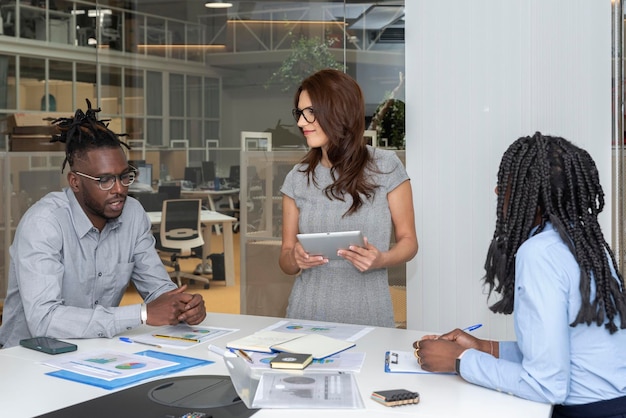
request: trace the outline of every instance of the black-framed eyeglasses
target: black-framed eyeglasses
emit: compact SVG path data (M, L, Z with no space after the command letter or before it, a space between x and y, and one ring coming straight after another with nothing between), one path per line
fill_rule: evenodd
M302 115L307 123L314 123L316 119L315 118L315 113L313 107L310 106L303 109L300 109L296 108L292 109L292 114L297 123Z
M76 174L81 176L98 182L99 188L104 191L112 190L118 178L123 187L127 187L134 183L136 176L137 169L133 166L129 166L129 171L123 173L119 175L105 175L100 177L96 177L77 171L72 170Z

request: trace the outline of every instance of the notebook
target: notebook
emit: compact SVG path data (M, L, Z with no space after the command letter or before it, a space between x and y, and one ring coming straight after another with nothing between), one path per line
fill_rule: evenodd
M232 341L226 344L226 348L269 353L275 352L306 353L311 353L314 359L321 359L335 354L355 346L355 343L318 334L301 334L273 331L261 331L238 340Z
M305 334L298 338L282 343L273 345L272 348L275 351L293 353L311 353L314 359L322 359L343 351L355 346L355 343L349 341L341 340L318 334Z
M272 346L301 336L301 334L297 334L277 331L261 331L230 342L226 344L226 347L230 349L239 349L249 351L272 353Z
M311 354L297 353L291 353L283 352L276 355L270 362L270 367L277 369L304 369L311 363L313 358Z

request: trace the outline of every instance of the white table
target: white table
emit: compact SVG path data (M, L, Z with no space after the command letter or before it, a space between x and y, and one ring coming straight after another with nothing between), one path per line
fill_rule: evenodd
M211 254L211 226L216 225L221 225L224 232L222 235L223 239L225 271L225 280L226 286L235 286L234 249L232 227L233 222L237 222L236 218L213 211L207 210L201 211L201 221L203 225L202 231L204 243L202 253L203 258L202 263L206 262L207 257ZM147 212L153 226L160 225L162 213L159 211L155 212Z
M509 418L548 418L552 409L550 405L525 400L470 384L455 375L423 374L389 374L384 372L384 353L390 349L410 351L412 342L422 336L424 332L385 328L376 328L356 342L356 346L350 350L367 352L364 365L357 377L358 386L366 409L348 410L306 410L274 409L260 410L253 417L261 418L301 417L305 418L360 417L385 418L417 416L421 418L462 417L500 418L505 415ZM45 375L51 369L38 363L50 357L46 354L20 347L0 350L0 367L3 377L0 381L0 402L3 416L31 417L112 393L106 390ZM208 314L204 325L239 329L240 331L186 350L168 350L174 353L199 358L214 360L214 364L188 370L172 376L187 375L228 375L227 370L220 356L206 349L209 343L224 347L227 342L250 334L277 322L280 318L223 314ZM420 392L420 404L392 408L383 406L369 399L372 390L403 388ZM108 349L125 352L136 352L151 348L136 344L121 343L117 338L107 339L70 340L78 345L79 352ZM142 326L124 334L130 336L147 332L149 326Z

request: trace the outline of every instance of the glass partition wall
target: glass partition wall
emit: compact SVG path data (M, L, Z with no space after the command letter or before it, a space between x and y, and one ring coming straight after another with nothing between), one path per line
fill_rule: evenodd
M624 215L626 211L626 197L624 193L624 184L626 184L626 126L624 122L626 115L626 110L624 106L625 91L624 76L624 53L626 37L624 33L625 10L623 0L612 1L612 78L613 82L612 89L612 107L613 111L612 120L613 124L612 135L613 148L612 153L612 207L612 239L611 243L612 249L616 255L619 270L623 273L626 262L626 236Z
M200 0L145 2L134 0L0 0L0 115L2 131L4 197L20 193L22 186L16 180L25 163L13 164L21 152L51 152L34 133L32 138L17 135L16 127L28 134L28 126L45 125L44 117L72 114L76 108L86 108L85 98L102 109L99 117L109 119L112 130L126 133L132 148L129 157L153 164L152 185L184 179L185 167L201 167L203 161L213 161L217 178L227 179L242 162L242 132L271 133L271 147L258 152L274 152L269 160L282 160L275 152L304 150L305 142L290 114L297 82L318 69L330 67L343 69L357 80L365 92L367 124L379 146L404 147L404 1L353 2L349 1L232 1L228 8L209 8ZM4 198L2 224L14 228L25 206L12 205ZM5 294L10 234L5 234L0 282L0 300ZM28 163L28 171L61 170L55 157L39 165ZM245 285L245 250L242 242L242 289ZM383 118L377 116L384 102L389 109ZM248 197L242 196L241 206Z

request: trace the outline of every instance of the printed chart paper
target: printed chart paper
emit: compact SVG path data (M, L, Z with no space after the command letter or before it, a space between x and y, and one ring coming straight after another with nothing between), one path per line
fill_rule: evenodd
M156 328L147 333L138 335L131 338L134 342L144 343L172 348L189 348L223 336L238 331L237 329L231 329L215 327L192 326L185 324L178 324L176 325Z
M300 321L280 321L266 328L268 330L288 333L311 334L318 334L337 339L354 342L368 333L372 331L375 327L370 327L357 325L330 323L312 323Z
M84 353L69 355L47 361L43 364L53 367L71 372L109 381L116 379L121 379L140 374L150 372L172 366L178 364L173 362L150 357L112 351L95 351L97 352Z

